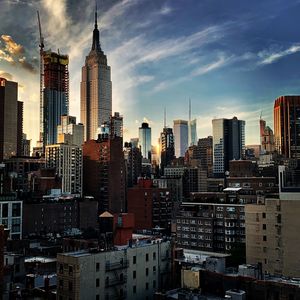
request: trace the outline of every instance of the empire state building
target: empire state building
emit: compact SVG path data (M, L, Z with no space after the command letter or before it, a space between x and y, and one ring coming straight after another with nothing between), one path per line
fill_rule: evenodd
M84 126L84 141L95 139L97 134L97 130L103 123L108 122L112 113L112 93L111 70L110 66L107 65L107 58L101 48L99 38L99 32L97 22L97 10L95 13L95 26L93 32L93 36L92 47L88 56L86 56L85 64L82 68L81 95L81 121Z

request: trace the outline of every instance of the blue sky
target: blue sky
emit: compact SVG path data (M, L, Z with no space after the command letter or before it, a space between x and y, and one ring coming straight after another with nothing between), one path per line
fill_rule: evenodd
M273 119L272 112L274 99L278 96L286 94L300 94L300 44L299 25L300 1L276 0L252 1L230 0L122 0L98 0L99 12L99 23L101 30L101 45L107 56L112 69L113 95L113 111L119 111L124 116L125 140L138 136L138 127L143 120L148 120L152 128L152 144L156 143L163 125L163 108L167 107L167 124L171 127L174 119L188 119L188 98L192 99L193 115L198 121L198 137L210 135L212 130L211 120L215 117L237 117L246 121L246 143L253 144L259 141L258 121L261 111L263 116L272 127ZM38 31L35 11L39 8L47 47L70 55L70 113L79 117L81 68L91 46L93 23L94 1L56 0L27 1L23 0L0 0L0 74L20 83L20 100L24 100L24 130L35 143L38 137L39 88L38 65Z

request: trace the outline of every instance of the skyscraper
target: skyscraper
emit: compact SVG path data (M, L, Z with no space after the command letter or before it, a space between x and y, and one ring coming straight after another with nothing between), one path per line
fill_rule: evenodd
M189 121L190 131L190 141L189 145L197 145L197 119L196 119Z
M5 159L7 159L11 156L17 154L18 118L18 100L17 102L18 94L18 84L15 82L9 81L3 78L0 78L0 163Z
M276 150L286 158L291 158L300 159L300 126L299 122L300 118L300 96L281 96L275 100L274 107L274 128L275 144Z
M151 129L149 126L149 124L144 122L139 129L139 146L141 149L142 157L145 159L151 160Z
M82 68L81 95L81 121L84 125L85 132L84 137L85 141L96 138L98 128L100 128L102 124L110 121L110 117L112 113L112 93L111 70L110 66L107 65L107 58L101 48L100 43L99 32L97 22L97 10L95 13L95 24L93 32L92 48L88 56L86 57L85 64Z
M213 171L214 175L219 177L223 177L225 172L229 170L229 161L235 159L242 159L244 155L245 149L245 121L239 120L235 117L232 119L216 119L212 120L213 130Z
M175 155L177 158L180 157L184 157L185 155L185 153L188 147L188 121L182 120L174 120L173 123L174 123L173 128L174 133L175 151Z
M44 138L43 136L44 146L54 144L57 142L57 127L60 123L62 115L68 114L69 108L69 76L68 65L69 61L68 56L53 52L50 51L43 52L44 78L43 100L44 106L44 131L43 129Z
M260 124L260 138L261 152L264 153L272 153L274 150L274 135L272 129L268 126L266 126L266 121L260 118L259 122Z
M163 131L160 136L160 140L161 144L160 149L161 147L161 168L163 174L163 172L165 167L171 164L171 162L174 158L175 153L174 144L174 138L172 128L167 128L166 126L163 130Z

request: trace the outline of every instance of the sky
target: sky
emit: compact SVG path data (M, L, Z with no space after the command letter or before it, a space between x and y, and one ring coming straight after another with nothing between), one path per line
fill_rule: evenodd
M190 97L192 104L192 118L197 118L198 138L212 134L212 118L237 118L246 121L246 144L259 144L259 130L258 125L260 114L273 128L273 105L276 98L281 95L300 94L300 44L299 25L300 1L284 0L255 0L249 1L229 0L98 0L98 19L101 46L108 58L108 63L111 67L113 92L113 110L121 113L124 118L124 141L138 136L138 128L143 121L148 121L152 129L152 143L156 144L163 126L164 108L166 106L167 125L172 127L174 119L188 119L188 103ZM39 9L45 41L45 48L69 55L70 87L70 114L75 115L80 122L80 90L81 68L91 47L95 2L87 0L0 0L0 77L19 82L19 100L24 101L24 131L35 145L39 132L39 37L36 11Z

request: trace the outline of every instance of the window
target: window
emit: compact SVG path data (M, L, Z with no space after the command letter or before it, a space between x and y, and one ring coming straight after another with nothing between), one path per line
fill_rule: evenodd
M149 254L147 252L146 257L146 261L149 261Z
M2 216L3 218L7 218L8 216L8 203L4 203L2 206Z
M21 204L19 203L13 203L12 206L12 216L15 217L20 217L21 215Z
M62 288L63 288L63 280L59 280L59 287Z
M146 290L150 289L149 288L149 284L150 283L146 282Z
M98 293L96 296L96 300L100 300L100 297Z
M73 289L73 285L72 281L69 281L68 286L69 291L72 291Z
M266 213L263 213L262 216L264 218L266 218Z
M150 269L146 268L146 276L150 275L149 274L149 270Z
M155 275L156 271L156 266L153 266L153 272Z
M133 256L133 264L136 264L136 256Z
M69 275L71 275L72 277L73 273L73 266L69 266Z
M136 271L134 269L133 274L133 279L137 278L136 277Z
M267 236L264 235L263 237L263 241L267 241Z
M153 252L153 260L156 260L156 252Z
M100 263L96 263L96 272L98 272L100 268Z
M60 264L59 267L59 273L62 274L63 274L63 264Z
M263 230L266 230L266 224L263 224Z
M100 285L100 281L98 277L96 280L96 287L99 287Z
M156 288L156 281L154 279L153 284L153 288Z
M133 286L133 293L136 294L136 286Z

